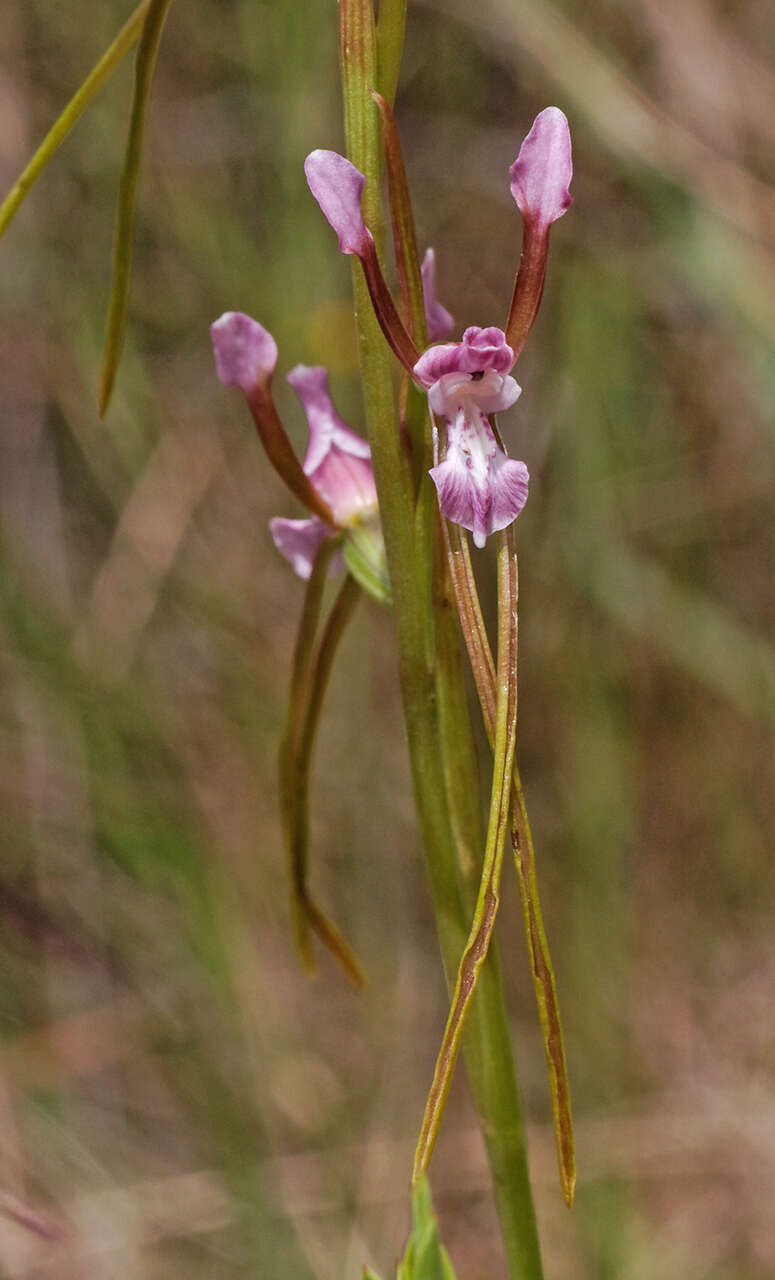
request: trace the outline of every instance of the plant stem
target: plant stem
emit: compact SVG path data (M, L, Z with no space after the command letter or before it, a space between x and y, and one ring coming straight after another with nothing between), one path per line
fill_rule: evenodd
M354 264L353 278L367 428L371 445L394 609L399 670L415 797L438 931L447 977L455 975L468 933L470 912L463 893L447 790L439 716L434 653L427 650L428 636L433 634L432 541L420 540L421 555L415 543L411 476L401 442L393 399L391 357L372 312L359 264ZM541 1280L542 1270L527 1164L524 1128L511 1051L509 1031L498 967L492 956L484 967L464 1036L463 1051L490 1158L510 1280ZM348 156L367 178L362 211L378 245L381 240L383 218L379 194L380 144L378 112L368 92L376 83L372 0L340 0L340 42ZM467 715L460 731L471 733ZM470 778L471 789L478 787L478 779Z

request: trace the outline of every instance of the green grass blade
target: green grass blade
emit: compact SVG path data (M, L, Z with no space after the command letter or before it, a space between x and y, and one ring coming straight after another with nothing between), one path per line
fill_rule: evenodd
M151 0L142 0L56 121L0 206L0 238L4 234L30 190L54 154L120 61L137 40L142 29Z
M137 189L145 125L154 71L164 23L172 0L150 0L136 57L134 95L124 163L120 184L113 254L113 272L99 394L99 411L103 417L110 401L123 344L131 269L132 243Z

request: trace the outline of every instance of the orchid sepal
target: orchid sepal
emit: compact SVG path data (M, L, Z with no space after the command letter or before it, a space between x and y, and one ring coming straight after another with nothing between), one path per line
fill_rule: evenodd
M566 115L558 107L548 107L538 114L522 144L518 156L510 167L511 193L525 221L547 228L564 214L573 202L569 189L573 171L570 133Z
M269 522L269 530L276 548L291 565L296 575L304 581L309 580L314 562L322 544L326 539L337 535L337 530L315 517L304 519L293 519L282 517L273 517Z
M333 514L333 523L340 528L371 518L377 511L377 496L368 442L350 429L335 409L330 393L327 370L323 367L298 365L286 377L301 401L309 425L309 440L303 466L305 473L316 490L328 504Z
M244 394L262 444L270 462L290 491L315 517L327 524L334 524L333 513L328 503L312 484L300 464L275 405L271 390L271 383L277 357L277 349L273 337L259 323L243 313L227 312L212 324L211 333L218 378L225 385L238 387Z
M362 217L361 200L366 178L349 160L333 151L317 150L308 155L304 166L309 188L338 238L340 252L356 255L360 260L374 311L387 342L399 360L409 372L420 355L399 314L381 269L373 237Z
M559 108L549 106L537 116L510 169L511 193L523 216L523 247L506 326L507 339L518 358L539 311L544 286L551 224L565 214L572 202L569 187L572 177L572 148L567 118Z

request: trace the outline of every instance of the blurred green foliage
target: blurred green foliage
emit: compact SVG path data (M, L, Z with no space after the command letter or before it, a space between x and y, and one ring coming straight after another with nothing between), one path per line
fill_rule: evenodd
M301 589L269 543L268 516L293 511L264 462L240 405L214 379L207 326L223 309L249 310L276 335L282 374L299 361L329 364L337 401L353 427L361 424L348 269L305 186L301 162L313 146L341 146L334 6L216 0L173 6L162 42L142 168L126 348L107 422L95 412L115 204L130 108L131 63L121 68L57 155L0 245L3 412L0 434L0 1162L0 1272L10 1277L356 1277L365 1261L389 1275L407 1228L410 1156L446 1008L414 828L388 614L369 604L357 616L333 679L313 784L314 885L364 959L371 985L358 999L328 966L315 986L294 968L275 792L275 758ZM775 696L773 556L775 249L773 20L766 5L565 0L412 6L397 106L421 240L436 247L440 294L460 325L503 322L521 236L506 171L537 110L554 101L570 118L575 150L574 207L555 229L545 304L518 370L524 396L502 424L509 446L531 468L531 499L521 519L521 761L564 1017L578 1123L579 1205L568 1216L555 1183L547 1090L515 894L505 898L499 928L525 1092L547 1277L761 1280L775 1270L771 1134L775 1080L772 839ZM126 4L13 0L3 15L0 169L5 190L128 13ZM461 1278L492 1277L500 1267L483 1154L464 1086L456 1086L432 1174L443 1236ZM280 377L277 396L300 448L302 419Z

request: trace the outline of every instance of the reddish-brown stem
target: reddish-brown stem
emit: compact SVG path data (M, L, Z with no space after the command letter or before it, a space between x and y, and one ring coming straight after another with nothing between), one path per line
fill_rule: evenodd
M269 460L277 473L296 498L314 515L335 528L336 522L332 510L310 482L293 448L277 411L269 388L258 386L246 397L260 439Z
M535 320L540 304L544 286L549 243L549 225L538 225L530 219L524 223L522 252L506 327L506 340L513 350L515 361L521 352Z

